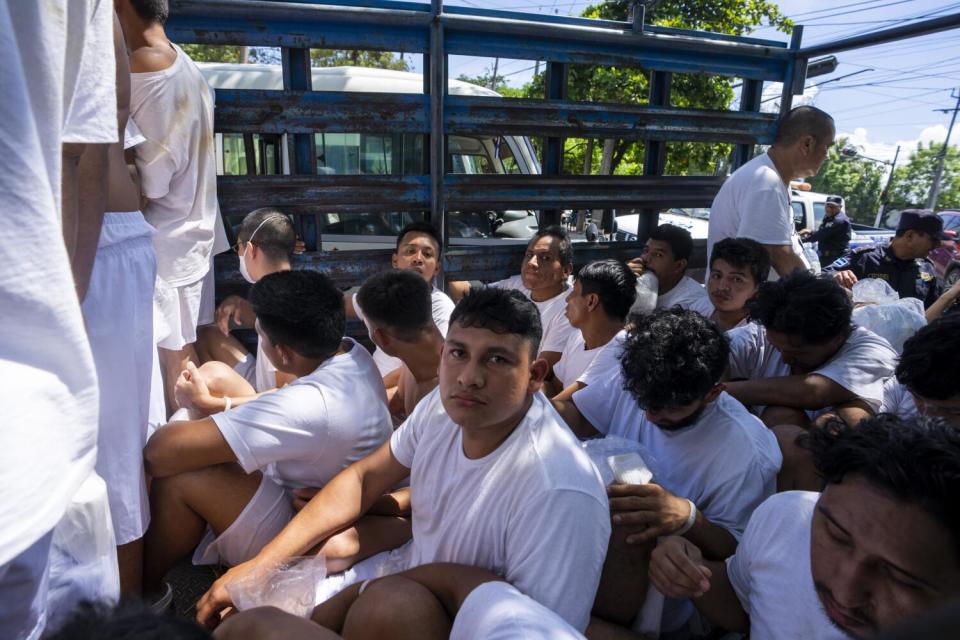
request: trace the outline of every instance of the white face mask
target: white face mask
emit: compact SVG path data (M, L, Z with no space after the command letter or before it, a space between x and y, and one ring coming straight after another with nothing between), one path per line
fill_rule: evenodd
M257 232L270 220L278 219L281 216L271 216L264 219L255 229L246 243L243 253L241 253L239 257L240 259L239 270L243 278L250 284L254 284L256 281L250 274L246 264L245 257L246 252Z

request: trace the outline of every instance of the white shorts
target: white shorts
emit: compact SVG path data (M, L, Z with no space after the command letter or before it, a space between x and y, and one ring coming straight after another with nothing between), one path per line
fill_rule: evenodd
M257 491L234 522L222 533L217 537L210 528L193 554L193 563L198 565L213 564L222 564L234 566L252 558L288 524L295 514L290 497L281 486L268 477L263 476Z
M248 352L233 368L239 375L249 382L251 386L258 391L260 391L257 387L257 358Z
M155 357L153 319L153 287L156 276L156 261L152 240L153 228L148 225L140 212L107 213L104 218L88 292L82 304L82 311L95 363L100 390L97 473L105 480L118 544L126 544L142 537L150 521L142 454L147 439L153 367Z
M169 331L168 335L157 343L159 347L167 350L178 351L188 345L196 342L197 328L201 315L201 309L203 301L203 287L206 276L194 282L177 287L167 287L167 296L159 307Z

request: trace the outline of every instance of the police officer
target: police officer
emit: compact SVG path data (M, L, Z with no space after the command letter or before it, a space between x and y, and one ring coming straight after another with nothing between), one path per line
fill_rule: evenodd
M849 219L843 212L843 197L833 195L827 197L825 205L825 215L818 229L813 232L806 231L801 234L803 243L817 242L820 265L829 265L844 254L847 250L851 236L851 224Z
M888 244L859 248L825 268L824 273L832 276L842 285L850 289L859 280L866 278L882 278L902 297L912 297L922 299L926 308L935 302L939 294L939 287L931 263L926 257L945 237L942 219L930 210L903 210L894 238Z

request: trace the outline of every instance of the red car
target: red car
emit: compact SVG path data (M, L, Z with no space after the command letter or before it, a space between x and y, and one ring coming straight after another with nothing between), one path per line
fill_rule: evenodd
M947 210L939 213L944 222L944 231L954 239L942 241L939 247L930 252L928 258L933 262L936 274L943 282L945 287L952 286L960 277L960 253L958 255L957 236L960 231L960 210Z

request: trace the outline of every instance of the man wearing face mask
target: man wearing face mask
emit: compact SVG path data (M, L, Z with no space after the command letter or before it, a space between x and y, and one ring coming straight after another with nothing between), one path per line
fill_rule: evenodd
M553 403L577 435L587 437L599 434L637 440L657 461L653 482L645 485L612 484L608 489L614 529L597 603L608 593L618 592L612 583L619 579L619 588L644 593L645 573L630 572L613 556L619 531L628 548L654 544L658 536L679 535L696 543L709 558L722 559L732 554L753 510L774 492L782 459L775 435L724 390L720 380L727 363L729 348L725 334L713 323L692 310L670 309L639 317L624 346L620 375L579 390L570 400ZM688 601L668 601L664 609L661 630L677 631L687 622L694 608Z
M237 295L226 297L216 310L216 324L202 327L199 332L197 350L203 364L199 368L189 365L177 382L176 391L178 403L190 409L194 416L209 415L226 407L226 398L230 398L230 406L239 406L265 392L281 387L293 380L292 376L279 371L264 354L260 342L255 357L229 332L236 328L253 328L257 318L249 301ZM264 207L253 211L245 216L237 235L237 247L241 274L247 282L254 283L270 273L291 270L291 259L296 240L296 234L292 223L286 215L274 208ZM200 390L205 386L209 393L203 395Z

